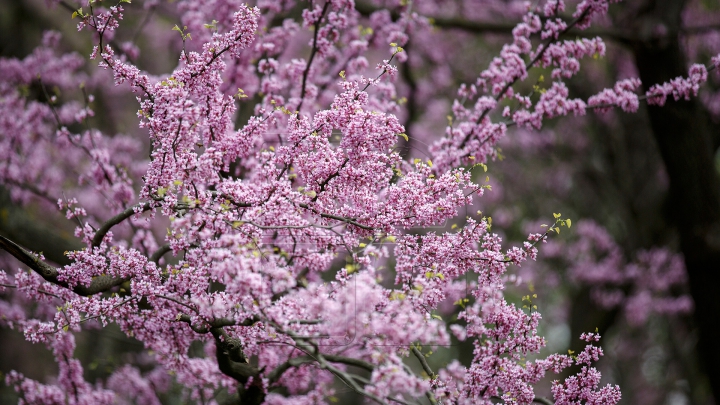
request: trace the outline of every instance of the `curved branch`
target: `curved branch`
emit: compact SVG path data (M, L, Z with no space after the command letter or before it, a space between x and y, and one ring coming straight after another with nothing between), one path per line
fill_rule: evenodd
M243 384L247 383L249 377L256 377L260 375L261 370L256 367L249 364L243 352L241 343L236 339L230 338L222 328L211 328L210 333L214 336L216 347L216 357L221 372L230 377Z
M65 288L71 288L67 283L58 279L59 274L58 269L48 264L40 258L40 256L20 246L8 239L0 235L0 248L4 250L29 267L47 281ZM93 277L91 284L87 286L78 285L72 288L72 291L81 296L89 296L103 292L121 284L128 280L123 278L117 278L105 275Z
M99 247L102 241L111 228L116 225L127 219L136 213L135 209L139 206L134 206L126 209L108 220L98 229L93 238L91 244L92 247ZM151 209L151 206L148 202L139 207L141 209L137 212L143 212L147 211Z
M164 255L172 250L169 245L170 244L165 244L160 247L150 256L149 260L159 265L159 261Z

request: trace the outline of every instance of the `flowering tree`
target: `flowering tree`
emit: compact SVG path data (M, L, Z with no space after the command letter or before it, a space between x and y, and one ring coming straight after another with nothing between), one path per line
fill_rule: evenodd
M607 48L601 37L576 37L607 13L610 1L583 1L570 7L560 0L510 8L520 22L512 28L512 39L468 85L460 85L446 121L423 128L404 126L420 120L417 109L444 81L423 85L414 78L409 49L443 58L430 39L436 26L454 22L428 17L444 13L434 1L359 3L337 0L307 2L260 1L253 7L234 0L187 0L178 3L172 33L181 50L171 73L153 75L141 69L138 43L120 40L125 9L139 6L126 0L111 3L94 1L76 5L50 1L70 9L78 27L94 41L89 58L56 52L61 36L48 31L39 47L23 59L0 59L1 155L0 180L15 202L48 209L51 203L65 213L82 245L55 255L0 235L0 246L31 271L8 260L0 276L2 325L22 332L27 340L50 347L59 368L55 382L45 385L13 370L5 378L25 404L157 403L172 381L185 387L185 400L211 404L221 393L235 403L310 404L333 402L339 382L374 403L505 403L614 404L620 400L619 386L600 384L598 333L582 333L583 349L566 355L543 352L546 342L538 331L541 320L533 292L515 301L505 291L518 280L515 268L537 257L539 244L574 223L561 215L533 231L521 245L506 247L482 211L487 165L500 155L498 144L513 126L539 130L550 119L616 108L635 113L642 101L653 105L694 97L720 63L720 54L671 81L653 80L642 93L639 78L627 78L585 100L571 97L567 82L579 73L582 59L604 57ZM146 358L118 366L106 380L93 384L84 379L82 363L74 357L76 333L113 324L144 345ZM132 93L136 99L138 129L119 135L92 124L95 114L111 120L116 110L95 108L91 88L110 94ZM609 270L603 280L577 276L587 284L634 281L630 273L640 265L670 274L668 285L685 280L679 259L651 251L618 276ZM430 367L427 352L460 340L473 345L471 359ZM691 310L689 297L667 301L667 312ZM548 387L539 384L549 371L558 374L577 364ZM598 299L614 305L612 291L599 290ZM147 11L162 7L156 2L145 2Z

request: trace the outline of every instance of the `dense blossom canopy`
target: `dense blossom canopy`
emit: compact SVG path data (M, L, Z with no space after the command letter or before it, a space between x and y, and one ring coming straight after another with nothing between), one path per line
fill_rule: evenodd
M114 41L129 2L86 1L74 12L78 29L89 33L95 44L88 58L55 52L60 34L47 31L42 44L24 59L0 59L0 181L19 203L56 204L76 226L75 235L85 246L66 253L69 265L57 266L40 254L2 237L2 247L35 271L28 272L11 263L0 274L2 323L52 350L60 370L54 382L46 385L12 371L6 378L25 404L155 404L172 379L186 388L187 401L206 402L222 389L243 403L315 404L332 402L339 382L376 403L504 403L617 404L621 387L603 383L594 364L603 354L597 333L582 334L585 350L574 354L548 354L538 329L541 319L531 292L519 302L506 298L506 286L519 280L510 270L538 257L538 246L573 222L556 213L554 222L534 230L520 246L506 246L482 212L486 165L498 156L498 144L513 125L541 130L546 119L616 109L634 113L642 102L663 105L668 98L691 99L720 63L720 54L709 65L693 64L687 76L650 86L643 95L639 78L626 78L586 100L573 98L566 82L580 71L583 60L605 56L606 46L601 37L568 38L568 31L581 32L607 13L610 0L585 0L572 6L556 0L524 5L510 40L484 71L478 66L475 83L460 86L444 131L422 139L428 144L426 157L418 158L402 149L409 139L396 80L408 57L403 47L430 34L437 3L425 0L382 2L387 9L357 10L353 0L301 1L302 17L286 18L294 2L262 0L252 7L237 0L178 0L179 23L174 29L183 46L175 68L170 74L153 75L136 66L137 46ZM626 305L631 319L641 324L651 311L668 313L692 311L690 298L661 296L685 278L681 261L664 251L648 251L627 265L619 259L618 248L588 222L579 231L585 238L569 249L577 281L597 285L594 296L607 307ZM76 333L113 324L144 345L153 368L124 364L101 384L84 380L82 364L74 357ZM87 124L96 112L84 82L133 92L138 102L137 121L146 138L104 132ZM473 342L471 366L455 361L435 370L425 361L427 351L459 340ZM533 69L548 72L543 90L527 96L513 86L529 79ZM551 389L536 393L537 383L550 372L557 374L574 365L572 375L554 376ZM627 298L611 287L629 282L647 286ZM604 262L588 259L596 247L587 245L588 239L606 247ZM53 88L61 93L82 91L84 103L52 95ZM34 86L44 96L34 99L26 94ZM190 350L200 341L203 356ZM89 72L81 69L91 59L95 64Z

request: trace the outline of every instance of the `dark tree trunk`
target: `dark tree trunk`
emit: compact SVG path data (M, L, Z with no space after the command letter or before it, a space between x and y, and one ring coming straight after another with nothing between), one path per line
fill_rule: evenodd
M713 139L717 138L720 127L713 125L705 109L697 100L676 102L671 98L664 107L648 106L647 110L653 132L663 158L670 181L668 218L678 231L688 273L691 293L695 303L695 321L699 331L698 354L706 372L715 398L720 400L720 347L717 343L717 335L720 331L720 300L717 295L720 284L720 181L714 161L715 149ZM662 83L679 76L687 76L689 66L681 49L679 33L680 17L684 4L683 0L654 0L646 3L646 7L636 17L638 31L643 39L634 43L633 49L641 79L646 88L656 83ZM664 32L662 36L653 37L652 33Z

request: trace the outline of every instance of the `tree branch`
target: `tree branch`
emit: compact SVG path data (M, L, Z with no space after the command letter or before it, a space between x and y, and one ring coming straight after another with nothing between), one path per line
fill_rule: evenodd
M137 206L133 206L126 209L108 220L98 229L93 238L91 243L92 247L99 247L102 241L111 228L116 225L127 219L136 213L135 208L136 210ZM140 208L139 212L143 212L148 211L152 206L148 203L144 203Z
M304 102L304 100L306 89L307 81L311 67L313 61L318 49L317 44L318 37L321 23L325 16L330 5L330 1L326 1L324 5L320 16L317 21L314 25L314 30L313 43L311 52L306 68L303 73L302 83L301 87L300 98L300 102L297 108L298 111L300 111Z
M368 226L358 223L355 219L338 216L330 214L320 213L312 208L307 204L302 203L298 205L303 208L308 209L316 213L322 217L330 219L333 219L344 222L362 229L367 230L374 230L373 227Z
M159 260L167 253L171 251L171 249L168 244L165 244L161 246L150 256L149 260L157 264L159 264Z
M216 349L216 357L220 371L224 374L238 381L242 387L246 385L250 378L253 378L253 383L240 394L241 403L253 405L260 404L264 401L265 395L261 387L257 377L259 377L262 370L248 363L247 359L243 354L241 342L237 339L230 338L222 328L211 328L210 331L215 339Z
M428 375L428 376L432 378L435 374L429 366L424 356L417 348L413 347L412 347L411 351L416 357L420 361L421 365L424 370Z
M27 250L8 239L0 235L0 247L37 273L47 281L65 288L71 288L68 284L58 279L59 274L58 269L41 260L39 255ZM88 286L79 285L72 288L72 291L81 296L89 296L109 290L111 288L121 284L128 280L121 278L116 278L105 275L93 277L91 284Z
M424 355L415 347L412 347L411 352L417 357L420 362L422 367L431 379L435 377L435 374L430 367L426 360ZM433 394L429 391L426 394L426 395L431 404L435 405L437 402L435 399Z

